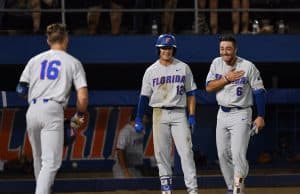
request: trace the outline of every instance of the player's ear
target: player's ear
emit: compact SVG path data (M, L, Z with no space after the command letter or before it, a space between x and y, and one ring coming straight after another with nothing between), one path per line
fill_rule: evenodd
M47 43L50 47L50 42L48 38L47 41Z

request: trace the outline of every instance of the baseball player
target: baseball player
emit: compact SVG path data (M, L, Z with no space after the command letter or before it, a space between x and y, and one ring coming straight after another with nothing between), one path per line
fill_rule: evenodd
M261 130L265 125L264 117L265 115L266 92L259 72L253 63L236 55L237 51L236 39L232 36L222 36L220 39L220 57L215 58L212 63L206 79L206 91L211 92L216 91L216 97L219 107L217 118L216 135L216 140L219 160L221 170L228 188L228 194L244 194L244 181L248 173L248 164L246 158L246 154L249 141L252 131L250 126L255 126L256 130ZM252 106L254 103L257 111L257 116L252 123Z
M193 194L198 193L197 188L197 180L192 148L191 133L189 126L195 126L195 106L196 102L195 95L196 85L194 82L192 73L188 65L174 57L176 50L176 46L175 37L169 34L163 34L158 37L156 45L158 51L159 59L150 66L146 71L143 78L142 88L139 100L137 114L135 121L135 127L137 131L143 131L142 116L148 104L153 108L153 134L155 157L157 161L161 183L161 190L163 194L170 194L172 191L172 180L171 157L172 139L173 139L181 159L181 162L184 173L184 178L188 193ZM188 111L188 118L187 120L186 107Z
M116 162L113 167L113 174L115 178L141 177L142 175L141 167L143 166L143 158L144 154L143 152L144 132L140 133L136 132L134 126L135 122L134 122L136 115L136 109L134 109L131 115L130 120L121 130L118 137L116 148ZM148 118L145 114L143 118L143 123L146 124L148 120Z
M67 105L70 94L71 87L73 83L77 92L77 113L72 117L70 126L74 129L78 128L83 122L84 114L86 111L88 103L88 95L87 84L84 70L81 63L75 58L66 52L68 41L68 34L65 25L59 24L52 24L47 27L47 41L51 49L41 53L30 59L21 75L19 83L16 90L20 95L24 96L28 95L28 99L29 107L26 114L27 131L32 149L34 164L34 173L36 181L36 185L35 194L49 194L57 172L61 165L62 157L64 134L64 107Z

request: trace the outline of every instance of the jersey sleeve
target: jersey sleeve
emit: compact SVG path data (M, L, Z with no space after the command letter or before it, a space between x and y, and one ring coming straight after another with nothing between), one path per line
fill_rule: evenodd
M213 61L210 67L210 69L207 76L206 81L206 85L211 81L215 80L216 78L216 74L215 61Z
M143 78L142 84L141 95L142 95L150 97L151 96L153 91L152 89L150 77L150 72L147 70L144 75Z
M185 90L187 92L192 91L197 89L196 83L194 81L193 75L191 70L188 65L187 67L186 65L186 75Z
M73 82L76 89L77 91L79 88L86 87L87 87L87 84L85 72L82 65L79 61L76 61L75 64L75 69L73 71Z
M264 88L263 81L260 75L260 74L259 70L255 67L255 65L251 63L251 66L249 78L249 83L252 89L255 90L259 89Z
M30 72L31 66L33 62L32 58L26 65L22 73L19 81L21 82L25 82L30 83Z

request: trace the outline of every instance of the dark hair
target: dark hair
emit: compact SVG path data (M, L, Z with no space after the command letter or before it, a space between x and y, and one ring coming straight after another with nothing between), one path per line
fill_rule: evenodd
M66 25L57 23L52 24L48 25L46 30L47 36L49 43L56 43L54 42L62 43L67 35L68 35L68 33L66 29Z
M219 42L226 41L232 42L235 48L237 47L237 43L236 40L233 35L222 35L221 37L220 35Z

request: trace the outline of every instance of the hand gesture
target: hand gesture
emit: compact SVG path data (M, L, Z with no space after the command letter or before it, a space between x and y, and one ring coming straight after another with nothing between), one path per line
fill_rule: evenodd
M239 79L243 76L245 72L242 70L235 70L235 68L226 73L225 77L227 81L228 80L230 82L231 82L235 81Z

